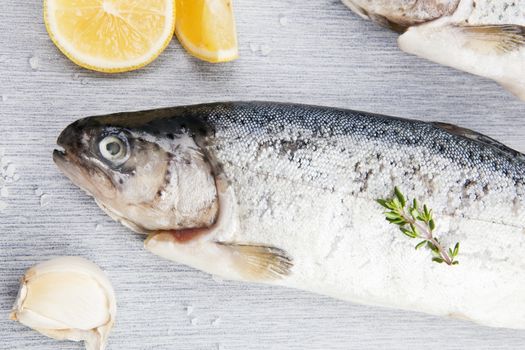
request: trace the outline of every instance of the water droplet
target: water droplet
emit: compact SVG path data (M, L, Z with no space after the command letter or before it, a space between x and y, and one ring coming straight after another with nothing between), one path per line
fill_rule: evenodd
M80 81L81 85L87 85L88 84L88 80L86 79L81 79Z
M279 22L281 26L285 26L288 25L289 21L287 17L283 15L280 15L279 20Z
M34 56L32 56L31 58L30 56L29 62L31 69L36 70L38 70L40 67L40 63L38 57Z
M265 44L261 45L261 53L263 56L267 56L272 50L270 46Z

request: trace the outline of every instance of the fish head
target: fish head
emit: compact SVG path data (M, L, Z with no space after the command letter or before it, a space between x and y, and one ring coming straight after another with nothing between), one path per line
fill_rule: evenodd
M63 130L56 143L64 150L55 150L53 156L55 162L61 171L75 184L94 197L98 205L112 217L139 233L150 233L156 231L207 227L213 224L218 210L217 192L211 168L203 154L190 135L183 132L171 133L162 132L145 124L126 122L126 117L92 117L78 120Z

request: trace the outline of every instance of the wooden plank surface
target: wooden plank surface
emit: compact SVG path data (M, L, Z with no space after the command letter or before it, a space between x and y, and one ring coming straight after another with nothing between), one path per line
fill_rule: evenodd
M525 106L493 82L466 74L403 54L396 48L396 35L361 19L349 11L337 0L296 1L290 0L237 0L235 4L242 58L232 64L212 65L190 58L174 40L159 59L141 71L112 76L94 73L78 68L59 53L48 38L43 24L41 1L3 0L0 9L0 130L1 179L7 178L0 204L0 349L82 349L80 344L52 341L6 318L16 296L19 276L33 264L57 255L78 255L90 258L106 270L116 289L119 309L117 322L108 349L423 349L519 349L525 342L525 332L481 327L469 323L402 311L360 306L299 291L215 280L204 273L168 262L150 254L142 248L142 238L112 221L96 207L95 203L58 172L51 159L56 137L64 126L81 116L221 100L269 100L308 103L357 109L405 117L450 122L485 133L521 151L525 151ZM189 316L185 309L189 306L194 310Z

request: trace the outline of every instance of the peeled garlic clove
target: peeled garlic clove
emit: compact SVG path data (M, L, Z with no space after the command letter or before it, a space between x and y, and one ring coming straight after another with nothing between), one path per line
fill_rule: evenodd
M22 279L19 293L11 314L11 318L47 336L60 340L65 339L77 341L85 340L86 350L101 350L105 348L106 341L115 319L116 311L116 303L113 288L101 269L90 261L77 257L60 257L39 264L28 270Z

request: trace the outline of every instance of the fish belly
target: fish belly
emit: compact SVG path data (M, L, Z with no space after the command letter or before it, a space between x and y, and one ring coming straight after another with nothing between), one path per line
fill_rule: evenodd
M521 257L525 247L525 236L522 228L479 220L447 215L436 217L438 234L445 246L453 246L457 240L461 243L460 264L455 266L433 263L428 249L414 250L418 240L408 238L386 221L379 205L365 196L347 195L294 182L282 177L250 176L238 170L234 187L239 208L240 226L236 232L227 233L218 239L243 244L258 244L277 247L286 251L293 261L292 273L288 276L270 283L309 291L357 303L425 312L436 315L458 317L489 326L515 328L525 328L525 260Z

